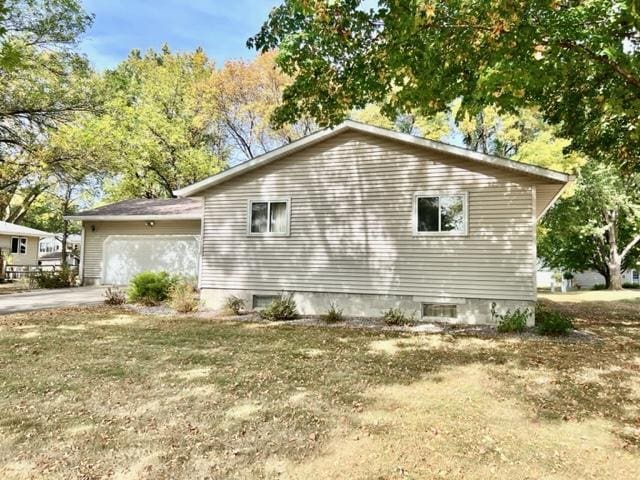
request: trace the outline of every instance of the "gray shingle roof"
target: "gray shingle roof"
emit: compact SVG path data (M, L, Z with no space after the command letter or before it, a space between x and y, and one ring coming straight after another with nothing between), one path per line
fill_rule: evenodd
M171 199L134 199L118 202L78 213L67 217L68 219L77 220L87 219L110 218L116 219L120 218L135 217L153 218L162 217L174 218L197 219L201 218L202 212L202 203L200 199L196 198L173 198Z

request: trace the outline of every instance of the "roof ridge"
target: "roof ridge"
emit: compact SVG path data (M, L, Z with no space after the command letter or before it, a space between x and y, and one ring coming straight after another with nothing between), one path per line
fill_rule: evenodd
M323 129L234 166L174 192L179 197L188 197L206 189L271 162L297 152L345 131L351 130L412 145L416 147L425 148L442 152L468 160L490 164L496 167L518 171L525 174L547 179L555 182L566 183L572 179L571 175L550 169L497 156L484 154L453 145L435 141L405 133L397 132L379 127L350 120L346 120L337 126Z

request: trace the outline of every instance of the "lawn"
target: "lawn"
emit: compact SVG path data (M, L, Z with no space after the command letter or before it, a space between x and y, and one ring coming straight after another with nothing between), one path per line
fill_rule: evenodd
M637 479L640 475L640 307L628 302L553 303L553 307L578 314L580 330L592 333L589 340L561 340L509 336L415 335L355 329L219 322L205 319L141 316L122 309L103 307L0 317L0 478L113 479L272 478L292 479L545 478Z

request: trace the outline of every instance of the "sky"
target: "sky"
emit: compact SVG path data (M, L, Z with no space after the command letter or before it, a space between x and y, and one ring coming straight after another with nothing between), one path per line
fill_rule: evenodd
M257 32L273 7L280 4L280 0L97 0L83 0L85 10L95 15L94 24L80 41L80 50L87 54L95 68L101 70L114 67L127 57L128 53L135 48L145 51L150 48L159 49L165 41L175 51L191 51L200 46L218 65L229 59L255 57L255 52L246 48L246 40Z

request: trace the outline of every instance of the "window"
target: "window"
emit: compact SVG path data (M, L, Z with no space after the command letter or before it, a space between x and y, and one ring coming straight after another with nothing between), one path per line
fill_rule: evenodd
M27 254L27 237L11 237L11 254Z
M252 309L261 309L266 307L274 301L280 297L276 295L253 295L252 300Z
M249 202L249 234L255 235L262 234L285 235L289 235L289 200L252 201Z
M467 193L419 193L415 195L414 212L414 234L439 234L462 235L466 234L467 230Z
M457 305L453 304L422 304L422 317L441 318L446 318L448 319L457 318Z

